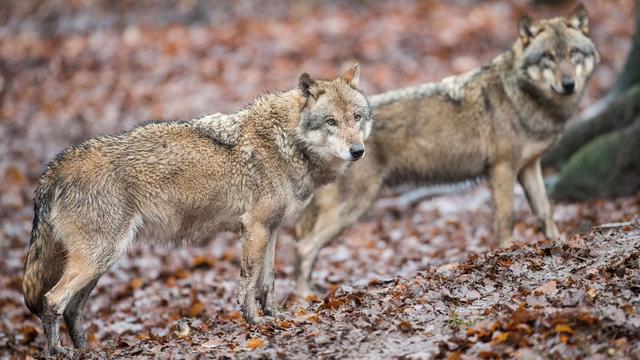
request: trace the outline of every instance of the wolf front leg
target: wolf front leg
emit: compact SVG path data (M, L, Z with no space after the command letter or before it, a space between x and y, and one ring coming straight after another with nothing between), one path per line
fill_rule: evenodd
M377 196L383 183L384 172L376 167L377 163L369 162L368 168L354 168L360 171L347 173L338 183L328 185L315 194L310 204L304 209L297 227L296 232L300 239L297 245L295 269L296 287L296 295L303 298L313 294L310 283L313 268L321 249L326 246L347 227L353 224L371 205Z
M277 231L272 229L265 253L263 263L261 269L258 288L259 294L258 298L265 315L275 315L278 311L275 300L274 295L275 269L275 250L277 235Z
M507 162L498 162L490 170L490 183L492 192L494 211L494 235L499 241L500 247L507 247L511 245L512 241L513 219L513 202L514 196L515 174L511 163Z
M320 250L330 242L334 237L338 235L345 226L349 225L353 222L346 219L342 222L336 219L336 223L329 225L318 231L315 231L303 239L297 244L295 269L296 287L296 295L304 299L308 296L313 294L310 283L312 271Z
M249 323L255 324L259 322L257 311L256 299L257 295L257 285L259 280L265 254L270 236L270 232L267 226L262 222L249 221L244 227L244 233L242 247L241 276L239 288L238 299L245 320Z
M524 189L530 206L533 212L537 217L546 237L551 240L557 240L559 237L559 232L553 219L551 208L545 188L539 158L534 161L522 169L519 175L519 182Z

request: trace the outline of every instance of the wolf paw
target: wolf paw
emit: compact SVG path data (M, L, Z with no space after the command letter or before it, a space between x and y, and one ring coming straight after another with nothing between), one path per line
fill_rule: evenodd
M560 239L559 231L555 225L555 224L553 224L546 227L545 228L545 238L546 236L549 240L556 241Z
M70 359L74 357L75 353L74 349L69 349L59 345L56 346L48 349L47 358L52 357L58 358L62 357L64 359Z
M265 316L274 316L278 315L281 311L278 306L277 306L274 304L267 304L262 307Z
M295 294L298 298L302 299L306 299L311 296L312 297L316 296L316 295L313 291L308 283L298 283L296 287Z
M244 311L243 312L243 317L248 324L256 325L262 323L262 318L257 315L257 312L253 314L248 313Z
M273 293L273 288L268 290L264 291L259 296L258 300L263 311L264 315L268 316L275 315L279 312Z
M260 323L260 318L258 315L257 309L255 301L246 301L241 308L242 313L244 318L247 323L252 324L256 324Z

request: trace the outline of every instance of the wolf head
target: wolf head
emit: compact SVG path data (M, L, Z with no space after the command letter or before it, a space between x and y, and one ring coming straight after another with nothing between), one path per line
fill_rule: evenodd
M371 111L366 98L358 88L359 78L359 67L356 63L348 72L331 80L314 80L306 72L299 77L299 89L305 98L305 104L301 114L301 119L298 129L298 134L314 152L326 158L336 157L341 159L354 161L363 157L365 152L364 141L369 135L371 128Z
M534 22L525 14L519 22L519 38L514 47L516 66L520 79L528 85L537 89L547 98L557 101L562 101L566 99L574 99L580 96L588 79L599 61L599 55L593 43L588 35L589 27L587 10L583 4L579 4L568 17L560 17Z

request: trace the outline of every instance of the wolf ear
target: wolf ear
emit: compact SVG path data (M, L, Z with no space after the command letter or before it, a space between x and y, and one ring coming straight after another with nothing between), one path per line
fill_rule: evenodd
M525 13L521 17L518 23L519 37L525 47L529 44L530 40L534 35L534 28L532 24L532 20L529 15Z
M356 89L358 88L359 84L359 76L360 72L358 63L356 63L345 73L341 76L350 86Z
M588 12L587 9L583 3L579 3L570 14L566 19L569 26L578 30L582 31L585 35L588 34L589 28Z
M299 77L298 84L300 89L305 97L310 97L317 98L316 91L317 85L315 80L311 78L311 77L308 73L304 73Z

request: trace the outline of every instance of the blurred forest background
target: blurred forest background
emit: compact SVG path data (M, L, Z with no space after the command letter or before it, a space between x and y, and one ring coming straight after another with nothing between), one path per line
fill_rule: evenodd
M366 95L438 79L480 66L511 46L517 35L516 21L525 10L535 18L565 15L576 3L571 1L488 1L462 0L440 1L285 1L267 0L209 1L199 0L153 1L26 0L0 2L0 308L0 354L36 354L44 345L39 323L23 305L20 284L32 217L32 191L45 164L64 148L99 135L120 132L148 119L185 119L216 112L233 112L264 91L292 88L303 71L315 77L330 77L358 61L361 66L361 84ZM202 248L135 248L101 279L90 301L87 321L92 346L109 343L100 350L104 356L128 356L170 347L179 352L196 345L219 355L245 350L278 352L277 343L290 336L315 339L314 346L301 344L297 350L316 353L323 348L316 338L332 333L331 316L319 310L336 311L331 302L323 309L308 307L290 298L294 238L290 226L281 231L278 247L276 291L286 310L309 327L300 328L298 322L280 323L279 331L249 328L239 318L233 293L239 276L237 236L223 234ZM627 175L638 169L638 108L638 65L626 65L635 29L633 0L588 1L591 35L603 58L580 105L582 111L597 103L570 128L573 135L545 158L549 174L557 174L557 198L571 200L555 205L555 218L565 239L601 223L633 220L640 208L636 181ZM486 185L474 189L409 204L396 202L392 191L376 204L361 223L345 233L340 240L321 253L314 280L335 291L339 284L363 286L470 259L489 250L491 207ZM542 238L519 190L515 239L521 243L535 243ZM191 317L201 340L176 340L172 330L177 319ZM454 326L435 337L428 347L455 338L462 327ZM441 311L448 323L458 306L445 299ZM415 332L391 318L386 319L408 337ZM596 147L599 160L588 154L588 147ZM588 179L602 179L594 184L573 184ZM628 188L612 186L630 179ZM602 164L615 165L615 170L603 169ZM590 141L604 133L610 138ZM609 189L631 189L618 193ZM613 200L598 199L623 195Z

